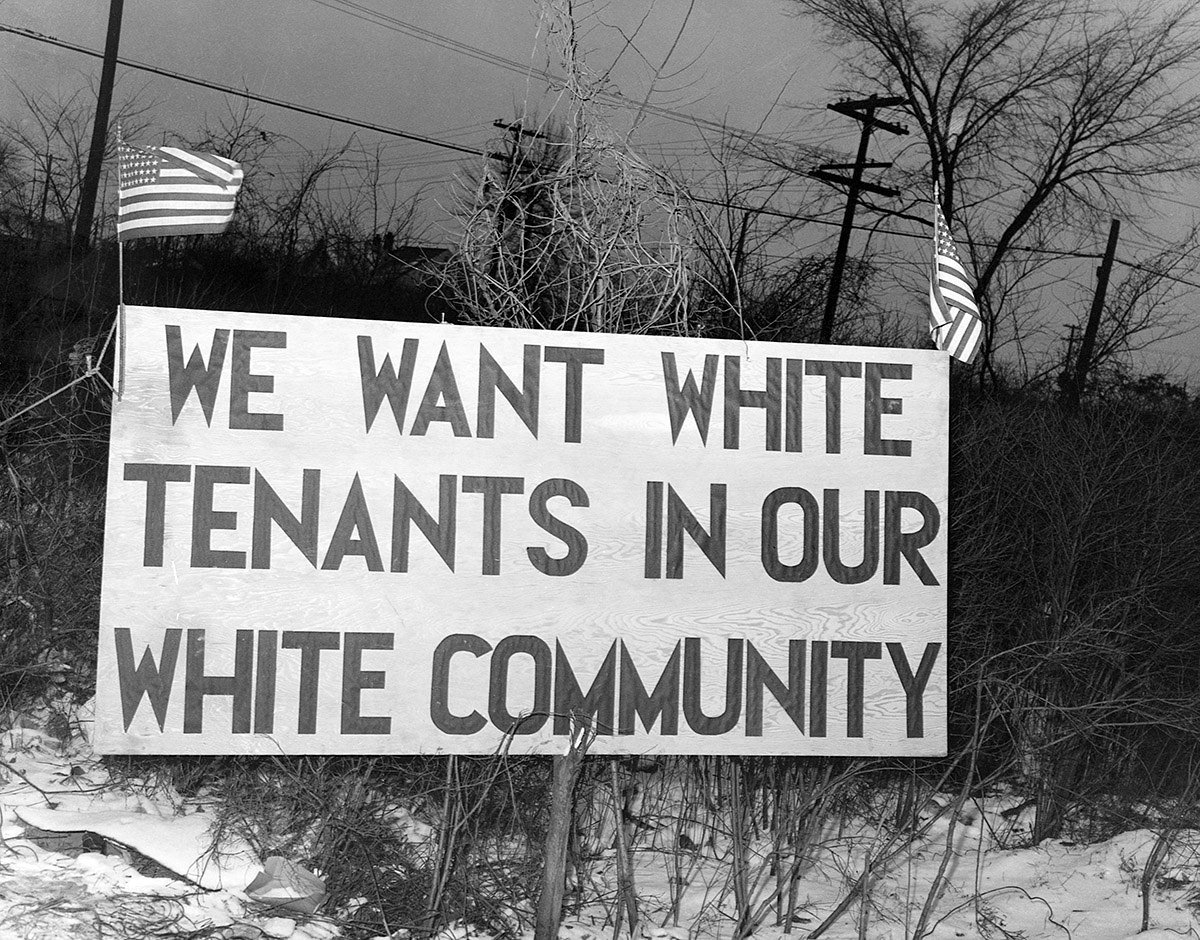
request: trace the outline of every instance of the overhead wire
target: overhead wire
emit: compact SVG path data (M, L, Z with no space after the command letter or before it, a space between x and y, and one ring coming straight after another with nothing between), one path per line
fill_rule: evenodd
M118 57L117 62L125 67L158 75L195 86L338 123L473 156L488 157L488 152L428 136L417 134L268 96L123 57ZM767 206L752 206L690 194L689 199L697 203L832 227L840 227L841 223L835 220L772 209ZM104 53L31 30L0 23L0 31L96 58L102 58ZM1103 258L1103 254L1014 245L1009 250L1054 257L1098 260ZM1146 265L1116 257L1116 262L1128 267L1158 274L1164 279L1200 289L1200 283L1159 271ZM851 229L902 238L929 239L928 234L902 231L874 226L852 225ZM996 247L986 242L979 242L980 247ZM326 0L313 0L327 6ZM336 0L343 3L350 0Z
M476 60L488 63L528 78L535 77L551 85L563 83L563 79L546 69L537 68L520 62L372 9L353 0L311 0L327 8L446 49L456 51ZM664 118L698 128L703 127L723 135L733 134L744 139L751 139L777 146L794 146L791 142L776 135L750 131L660 105L636 102L617 92L599 90L595 97L611 104L636 105L643 110Z
M376 123L359 120L335 113L240 89L220 83L122 57L117 57L117 62L125 67L158 75L196 86L218 91L245 99L351 126L476 156L487 156L484 151L431 137L404 131ZM97 58L103 58L103 53L26 29L0 23L0 32L5 32Z

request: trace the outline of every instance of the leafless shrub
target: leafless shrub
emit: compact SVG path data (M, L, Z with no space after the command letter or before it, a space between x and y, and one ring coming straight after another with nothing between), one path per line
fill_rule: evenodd
M0 698L17 707L57 686L87 697L94 682L95 626L98 618L101 536L103 519L107 412L90 380L60 397L40 404L16 425L0 426L0 665ZM61 374L51 373L15 392L0 395L0 421L49 394Z
M462 194L455 211L462 232L452 260L443 271L441 292L464 320L484 325L614 332L687 334L691 329L687 306L692 225L688 203L669 178L642 158L603 123L593 108L598 79L590 75L578 54L576 24L570 13L550 5L546 12L566 75L562 119L536 134L537 146L527 146L521 136L529 129L517 126L517 142L505 159L489 161L473 188Z
M990 710L1004 719L982 744L984 764L1006 766L1031 789L1038 811L1034 841L1059 833L1071 801L1140 770L1140 760L1177 734L1194 741L1197 713L1195 663L1198 652L1194 597L1200 560L1195 534L1200 518L1195 423L1130 407L1086 411L1073 420L1057 409L1027 404L975 406L956 426L954 516L958 520L951 613L953 676L981 675ZM975 720L963 713L959 689L959 729Z

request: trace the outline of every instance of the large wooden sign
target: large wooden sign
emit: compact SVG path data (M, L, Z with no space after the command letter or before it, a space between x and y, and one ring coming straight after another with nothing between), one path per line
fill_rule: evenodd
M946 747L947 359L938 352L456 327L129 307L123 397L114 403L108 488L97 703L98 746L107 753L462 753L562 751L573 728L593 730L592 751L725 754L939 755Z

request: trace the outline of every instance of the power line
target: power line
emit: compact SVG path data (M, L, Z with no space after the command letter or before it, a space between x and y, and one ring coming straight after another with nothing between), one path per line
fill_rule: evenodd
M312 0L330 9L408 36L501 68L528 78L533 76L551 85L563 83L563 79L544 69L535 68L481 48L407 22L349 0ZM600 91L594 96L609 103L625 106L634 105L645 111L698 129L702 127L726 135L731 133L739 137L787 147L793 146L792 142L776 136L744 130L663 106L633 101L618 92Z
M358 120L334 113L255 93L223 84L118 56L117 62L127 67L242 98L352 126L374 131L406 140L414 141L474 156L486 156L486 152L427 136L414 134L374 123ZM26 29L0 23L0 31L96 58L103 58L103 54L92 49ZM763 207L751 207L729 203L723 203L696 197L695 201L715 205L822 224L834 224L818 218L785 213Z
M1118 258L1114 258L1115 262L1127 267L1156 275L1163 279L1194 288L1200 289L1200 283L1162 272L1150 266ZM1096 255L1090 255L1086 257L1096 258L1102 256Z
M369 144L360 144L352 149L373 155L376 150L385 156L399 155L414 152L414 148L418 148L421 143L403 139L384 140ZM280 138L272 142L272 152L285 155L312 153L312 148L286 138ZM445 129L429 135L445 142L460 143L464 138L478 136L480 129L485 127L484 122L473 122L474 133L452 133L453 129ZM421 159L433 159L449 161L462 158L451 155L425 157Z
M1196 210L1200 210L1200 205L1187 202L1183 200L1159 193L1154 198L1175 204L1185 208Z
M483 151L361 120L263 95L253 93L246 89L240 89L118 56L117 62L125 67L158 75L196 86L218 91L245 99L363 129L475 156L486 156ZM26 29L0 24L0 32L7 32L25 38L66 49L96 58L103 58L103 54L94 50Z
M325 119L337 123L373 131L404 140L421 143L474 156L487 156L484 151L437 138L412 133L328 111L253 92L124 57L118 57L117 62L126 67L287 110ZM0 31L96 58L104 58L101 52L30 30L0 23ZM671 112L673 118L690 124L707 126L727 132L731 129L706 120L677 112ZM732 128L738 134L755 137L777 143L784 143L781 139ZM601 96L627 103L620 95L606 93ZM671 110L648 105L646 110L667 112ZM461 125L466 129L473 125Z
M840 227L840 223L832 220L772 210L765 207L751 206L697 196L689 195L690 200L698 203L788 219L832 227ZM1104 255L1100 253L1061 250L1019 245L1011 245L1008 250L1063 259L1102 260ZM1129 268L1157 275L1164 279L1200 290L1200 283L1167 273L1148 265L1116 257L1115 262ZM902 238L929 241L928 234L901 231L854 224L853 229ZM997 247L996 243L976 242L981 247Z
M406 140L474 156L485 157L484 151L431 137L416 134L263 95L118 56L117 62L126 67L276 107ZM828 219L771 209L766 206L750 206L733 202L689 195L690 200L697 203L838 228L839 223ZM95 58L103 59L103 53L30 30L0 23L0 31ZM1054 257L1099 260L1102 254L1067 251L1014 245L1009 250ZM1167 280L1200 289L1200 283L1164 273L1146 265L1117 258L1116 262L1128 267L1156 274ZM903 238L928 240L929 235L855 224L852 229ZM980 247L996 247L993 243L979 242Z

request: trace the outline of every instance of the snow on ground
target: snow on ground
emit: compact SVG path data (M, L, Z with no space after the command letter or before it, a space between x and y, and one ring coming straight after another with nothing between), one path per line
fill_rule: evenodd
M167 936L207 930L209 936L330 940L339 932L329 918L293 914L265 905L246 891L264 865L233 833L214 847L208 815L170 793L147 794L114 785L89 750L84 719L66 741L46 731L47 722L26 720L0 735L0 940L87 940L91 938ZM1023 821L1012 796L965 803L957 817L947 803L922 836L887 860L891 830L862 820L845 820L821 837L822 855L800 880L790 938L803 938L820 929L827 940L910 940L925 906L930 908L924 935L932 940L983 938L990 940L1162 940L1200 935L1200 833L1185 829L1173 843L1151 884L1149 930L1141 934L1143 872L1160 835L1152 830L1129 831L1094 845L1049 841L1032 848L1006 849ZM728 940L735 927L730 858L711 847L680 852L650 840L637 855L634 876L640 911L639 933L648 940ZM86 830L133 849L161 864L160 878L141 874L118 854L64 854L42 848L27 837L33 826L43 830ZM592 887L597 898L563 923L562 940L611 938L615 866L609 849ZM768 903L776 883L761 869L750 874L751 908L763 911L753 936L766 940L785 936ZM830 924L826 922L862 875L869 859L877 866L866 888ZM440 940L487 939L458 926L445 930ZM944 860L946 882L932 903L929 889ZM671 886L680 894L673 913Z
M167 792L153 796L115 786L90 751L86 710L65 726L72 729L66 741L46 730L53 721L24 719L0 735L0 940L89 940L93 938L142 938L201 932L229 928L223 936L330 940L338 930L318 916L300 923L286 912L247 895L247 888L264 867L246 843L231 833L214 846L211 817ZM52 832L88 832L104 838L110 845L130 848L163 866L160 878L140 874L122 855L88 851L74 856L45 849L26 837L31 827Z
M1125 832L1098 844L1082 845L1050 840L1032 848L1003 849L1021 836L1013 830L1028 822L1028 811L1007 820L1000 813L1021 804L1019 798L1010 796L966 803L956 817L949 803L915 845L906 845L873 876L866 891L818 935L831 940L908 940L913 937L939 867L946 858L946 880L932 905L923 936L936 940L956 938L1115 940L1200 937L1200 832L1184 831L1176 841L1153 882L1150 898L1150 930L1140 934L1142 911L1141 882L1145 864L1160 834L1145 830ZM802 876L791 937L803 938L820 929L861 876L869 858L877 861L888 856L890 829L859 820L843 822L822 840L826 855ZM699 864L680 906L678 922L692 936L730 937L734 924L728 865ZM669 896L662 859L642 856L636 870L641 895ZM785 935L769 909L754 937L775 940ZM764 879L758 897L774 891L774 879Z

